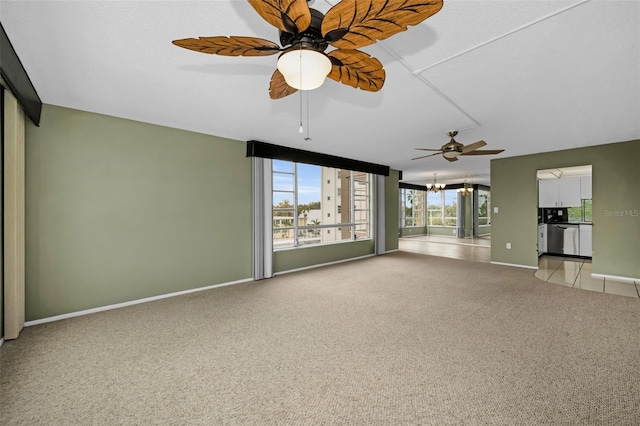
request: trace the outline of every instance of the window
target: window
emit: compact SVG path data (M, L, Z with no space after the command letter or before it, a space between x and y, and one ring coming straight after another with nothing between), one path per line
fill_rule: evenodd
M592 222L592 199L581 199L581 207L567 207L569 221L584 222Z
M457 190L444 190L444 209L445 207L444 216L444 226L449 227L455 227L457 223Z
M425 225L425 191L413 189L401 188L401 205L402 227L416 227Z
M277 160L273 160L273 250L342 241L350 241L362 238L370 238L370 204L371 200L370 175L366 173Z
M491 205L490 192L486 190L480 189L478 191L478 226L485 226L490 225L491 221Z
M593 217L592 214L592 199L582 199L582 221L591 222Z
M428 191L427 194L427 226L443 226L443 192L441 191L436 193Z
M457 191L455 190L445 190L437 192L427 192L427 226L436 226L455 227L457 223Z

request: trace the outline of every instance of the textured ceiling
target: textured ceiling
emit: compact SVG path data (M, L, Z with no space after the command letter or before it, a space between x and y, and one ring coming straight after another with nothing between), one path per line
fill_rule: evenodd
M459 129L458 141L467 144L482 139L488 142L486 149L505 149L499 158L640 138L640 1L479 0L475 1L445 0L441 11L422 23L388 39L361 49L382 61L387 74L385 86L378 93L363 92L330 80L302 98L305 133L298 133L301 109L298 93L276 101L269 99L268 88L277 57L227 57L202 54L175 47L170 41L181 38L220 35L247 35L279 42L277 30L261 18L246 1L0 1L0 20L43 102L245 141L253 139L387 165L404 171L405 182L424 184L438 172L438 182L488 183L491 156L463 157L451 164L439 156L411 161L420 154L414 147L438 148L448 140L447 131ZM325 13L336 1L315 0L311 6Z

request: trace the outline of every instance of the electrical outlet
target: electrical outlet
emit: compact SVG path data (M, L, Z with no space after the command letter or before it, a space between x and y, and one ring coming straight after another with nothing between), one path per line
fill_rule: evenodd
M506 243L506 249L509 249L510 251L511 247L511 243L507 242L509 243Z
M452 230L453 235L455 235L456 234L456 230L454 230L456 229Z
M499 212L499 208L498 207L494 207L493 209L493 213L497 214Z

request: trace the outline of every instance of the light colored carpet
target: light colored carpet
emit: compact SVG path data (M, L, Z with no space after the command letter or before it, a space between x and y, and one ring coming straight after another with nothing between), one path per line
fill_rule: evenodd
M295 424L576 424L637 425L640 421L640 300L573 289L546 283L534 277L536 271L401 252L192 294L24 329L19 340L6 342L0 351L0 423L10 425L134 425Z

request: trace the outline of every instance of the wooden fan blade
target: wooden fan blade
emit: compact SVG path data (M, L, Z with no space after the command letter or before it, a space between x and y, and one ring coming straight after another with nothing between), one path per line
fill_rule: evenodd
M395 34L406 30L408 25L416 25L438 12L442 8L443 0L342 0L328 11L323 20L321 31L327 41L337 48L358 48L372 44L378 40L382 40Z
M418 148L413 148L417 150L428 151L437 151L439 152L443 150L441 149L434 149Z
M458 161L458 158L456 157L451 157L451 158L443 156L447 161L451 162Z
M475 151L465 152L461 153L461 155L493 155L498 154L504 151L505 150L473 150Z
M280 51L280 47L276 44L270 41L258 38L251 37L233 36L229 37L223 36L215 36L213 37L187 38L187 39L174 40L172 43L177 46L203 53L227 56L267 56L275 54Z
M288 85L285 80L284 77L280 71L276 69L276 70L272 76L269 88L269 92L271 99L280 99L298 91L298 90Z
M306 0L247 0L258 14L269 23L280 30L294 34L306 30L309 26L311 22L311 14Z
M462 153L464 153L472 151L482 147L486 145L486 142L482 140L465 146L462 149Z
M331 60L333 65L328 77L344 84L367 91L375 92L380 90L384 84L386 74L380 61L361 51L350 49L338 49L331 52L327 55Z
M437 155L438 155L441 153L439 152L436 153L427 155L414 158L411 159L414 160L430 157Z

